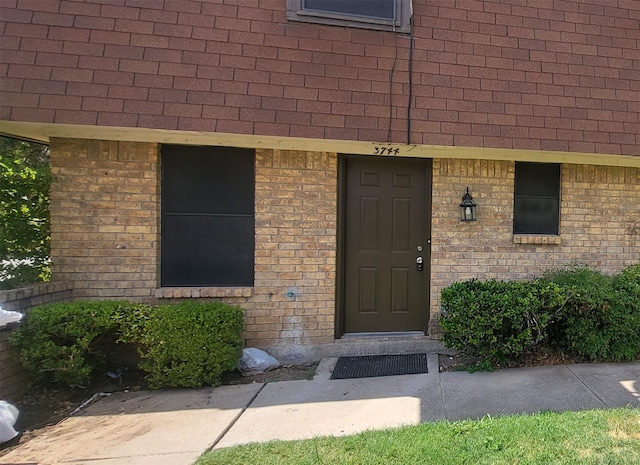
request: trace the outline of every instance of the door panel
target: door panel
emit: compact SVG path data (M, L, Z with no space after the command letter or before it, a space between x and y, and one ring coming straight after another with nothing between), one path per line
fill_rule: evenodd
M424 330L427 324L428 310L427 300L429 251L428 213L430 185L430 160L350 156L345 159L344 218L344 328L346 332L374 332ZM423 257L424 270L418 271L416 266L416 257ZM417 251L418 246L423 248L422 252Z

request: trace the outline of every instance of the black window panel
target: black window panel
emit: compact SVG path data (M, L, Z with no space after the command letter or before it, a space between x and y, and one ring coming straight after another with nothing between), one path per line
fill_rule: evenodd
M206 216L164 215L162 227L162 260L161 275L162 285L179 286L252 286L254 270L254 217L232 216Z
M221 147L207 147L166 145L162 149L162 191L161 286L252 286L254 270L254 225L255 155L253 150Z
M558 235L558 219L559 203L557 199L543 198L520 197L515 199L514 210L514 233L519 234L541 234Z
M515 196L558 197L560 185L560 165L556 164L517 162L515 166Z
M335 13L360 16L367 16L377 18L394 20L396 15L396 0L303 0L303 8L306 10L314 10L329 13Z
M539 234L558 235L559 231L560 183L560 164L553 164L516 162L515 168L514 224L513 229L515 234Z
M162 212L173 213L254 214L254 150L235 148L165 145L162 150L163 180L162 190L163 194Z

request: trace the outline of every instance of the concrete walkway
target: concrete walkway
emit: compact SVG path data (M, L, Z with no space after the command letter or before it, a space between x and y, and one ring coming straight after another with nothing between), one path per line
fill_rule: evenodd
M439 372L437 354L428 354L429 374L346 380L328 380L337 359L322 360L314 380L293 381L220 387L214 389L119 393L109 396L0 458L0 464L72 464L131 465L153 464L190 465L207 449L277 439L302 439L325 435L347 435L365 430L416 424L444 419L455 420L550 410L558 411L627 406L640 407L640 364L586 364L499 370L493 373Z

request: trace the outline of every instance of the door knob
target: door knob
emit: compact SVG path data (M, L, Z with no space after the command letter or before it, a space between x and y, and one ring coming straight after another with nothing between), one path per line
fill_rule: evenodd
M416 258L416 263L417 271L423 271L424 267L423 261L423 257L420 256Z

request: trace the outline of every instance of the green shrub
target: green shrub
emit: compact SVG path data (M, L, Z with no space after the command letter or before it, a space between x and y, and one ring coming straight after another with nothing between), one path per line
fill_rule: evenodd
M640 355L640 265L635 265L626 269L614 278L584 266L576 266L549 272L542 277L545 281L556 283L564 288L567 298L562 319L555 328L552 343L574 356L582 357L591 361L621 361L637 359Z
M69 302L38 306L31 309L24 321L12 335L11 343L18 348L19 359L33 381L40 384L49 384L64 385L72 387L86 385L98 368L103 366L107 358L106 354L98 348L100 340L117 329L113 318L115 314L129 311L136 304L114 301L92 301L90 302Z
M200 303L192 301L186 301L179 304L172 304L155 307L147 319L142 322L138 328L128 333L124 338L139 344L142 361L141 368L147 372L150 388L171 387L196 387L204 385L218 385L222 372L234 369L241 353L243 342L240 336L243 326L243 312L241 308L217 302L211 303Z
M148 373L149 386L153 388L168 387L193 387L219 383L221 372L234 369L241 353L242 341L240 336L243 326L243 309L220 303L201 303L189 301L178 304L153 307L122 301L92 301L88 302L68 302L34 307L12 336L11 343L18 348L19 359L34 382L45 385L86 386L92 379L92 375L102 372L117 352L115 343L135 345L142 358L140 367Z
M452 284L441 291L442 314L441 323L444 332L443 339L447 346L461 351L470 357L478 357L496 364L516 360L547 338L547 329L557 316L564 300L562 289L557 285L540 281L526 282L508 282L493 280L485 281L472 280Z

